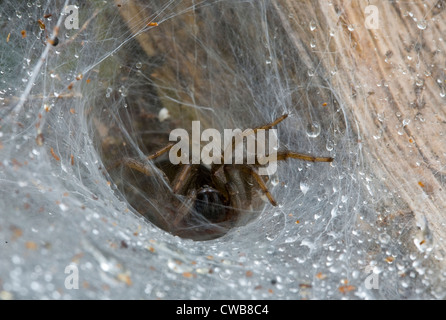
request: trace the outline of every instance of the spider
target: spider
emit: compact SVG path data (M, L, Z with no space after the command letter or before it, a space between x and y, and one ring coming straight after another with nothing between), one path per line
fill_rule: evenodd
M167 160L162 160L162 156L170 150L174 144L169 142L165 147L146 157L143 161L128 157L119 160L113 167L122 166L151 178L158 176L169 186L152 198L154 204L150 210L159 210L160 205L166 208L161 214L162 218L157 218L155 224L167 231L175 235L196 240L205 240L212 239L222 236L231 228L237 225L244 224L252 218L252 206L260 197L253 197L257 186L271 204L277 207L277 203L266 185L267 177L260 176L257 169L261 166L257 161L253 164L212 164L208 166L202 164L182 164L174 165ZM333 157L319 157L291 151L277 151L276 161L281 161L290 158L314 162L333 162ZM287 118L289 114L285 114L270 123L253 129L253 133L260 129L269 130ZM232 145L233 150L236 144L234 139ZM149 217L150 213L142 214ZM158 190L162 184L158 183Z

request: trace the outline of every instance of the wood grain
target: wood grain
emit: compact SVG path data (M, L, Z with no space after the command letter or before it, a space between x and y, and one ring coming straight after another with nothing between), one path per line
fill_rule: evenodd
M301 59L310 65L316 59L326 71L336 68L337 72L330 81L349 113L351 121L355 122L366 160L370 166L369 170L386 185L393 196L391 210L413 215L423 229L424 218L428 223L428 228L422 230L425 235L431 232L438 256L443 256L446 249L446 195L445 191L446 175L446 100L445 96L446 80L446 23L445 1L420 1L401 3L390 1L330 1L305 1L277 0L274 5L290 38L301 55ZM365 25L365 7L371 3L379 9L379 29L367 29ZM308 50L312 41L315 46L314 50Z

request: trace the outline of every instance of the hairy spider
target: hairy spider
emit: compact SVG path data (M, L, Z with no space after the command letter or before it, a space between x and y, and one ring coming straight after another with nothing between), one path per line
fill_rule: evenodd
M162 188L162 183L157 183L157 195L153 197L151 210L159 211L160 206L166 209L154 220L150 213L142 213L160 227L178 236L200 240L212 239L223 235L232 227L248 221L252 218L252 206L261 197L255 197L255 191L259 188L273 206L278 206L266 185L268 177L260 176L257 169L261 166L257 161L253 164L212 164L208 166L201 164L182 164L174 165L167 160L161 160L162 156L170 150L175 144L170 143L142 161L128 157L125 157L116 163L114 167L121 165L150 177L158 175L168 188ZM289 151L277 151L276 156L276 161L285 160L291 158L314 162L330 162L334 159L330 157L320 157ZM253 129L254 133L261 129L268 130L285 119L289 115L285 114L270 123ZM232 150L235 146L235 140L232 141Z

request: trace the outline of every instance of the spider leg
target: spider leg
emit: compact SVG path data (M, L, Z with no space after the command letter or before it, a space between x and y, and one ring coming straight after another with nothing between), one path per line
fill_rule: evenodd
M166 176L164 172L154 167L148 163L145 163L135 159L127 157L124 157L124 158L114 164L112 167L108 168L108 170L114 169L115 168L121 165L124 165L129 168L136 170L141 173L149 177L154 176L157 174L161 174L166 181L169 181L168 177Z
M252 129L250 133L247 133L248 130L245 130L243 133L247 135L255 134L257 131L262 129L264 130L268 130L275 126L276 125L281 122L288 117L288 114L284 114L272 122L268 124L254 128L255 129ZM232 148L236 147L235 146L235 138L232 143Z
M180 171L176 176L173 182L173 192L177 194L179 193L181 194L184 190L184 189L190 181L191 176L192 177L191 173L194 168L194 166L189 164L184 164Z
M144 174L147 176L152 176L153 174L153 168L149 165L138 160L129 157L125 157L120 160L116 162L113 166L109 167L108 170L114 169L115 168L121 165L125 165L129 168L139 171L139 172Z
M270 129L281 122L288 117L288 114L284 114L272 122L268 124L254 128L251 131L248 135L254 134L259 130L261 129L266 130ZM224 160L224 151L221 157L222 163L218 165L215 165L212 170L212 173L214 173L223 166ZM236 143L236 139L233 139L231 144L231 148L234 150ZM247 134L247 130L246 129L243 133L243 134ZM225 151L226 149L228 147L225 147Z
M312 162L332 162L334 158L330 157L318 157L306 154L290 151L283 151L281 152L277 152L276 155L276 161L286 160L286 159L290 158L299 159Z
M116 162L106 170L109 171L116 168L121 165L125 165L129 168L136 170L148 176L153 176L155 171L153 167L147 163L142 162L138 160L128 157L124 157L124 158ZM161 149L150 155L145 159L149 160L153 160L157 158L165 153L171 149L174 145L172 142ZM166 181L170 181L169 180L162 170L157 170L157 172L162 174Z
M261 176L257 173L257 171L254 167L250 166L244 165L243 170L249 173L255 180L266 196L270 202L273 206L277 206L277 203L269 191L264 181Z
M151 155L147 156L148 161L149 160L152 160L157 158L165 153L171 149L174 145L173 143L170 143L164 147Z
M227 182L225 185L226 192L228 193L229 197L231 200L229 204L231 206L234 208L242 208L241 200L236 187L235 187L234 183L231 182Z
M172 227L174 228L178 228L183 220L184 220L186 216L190 214L191 207L193 206L194 200L196 195L196 191L194 190L186 197L185 201L181 200L177 208L176 209L175 217L172 223Z
M284 114L272 122L268 124L254 128L253 131L256 132L258 130L262 129L266 130L270 129L274 126L281 122L288 117L288 114Z
M302 160L314 162L332 162L334 158L328 157L318 157L301 153L289 151L285 151L281 152L277 152L277 161L284 160L288 158L300 159ZM288 117L288 114L284 114L271 123L266 125L255 128L253 131L256 132L261 129L267 130L270 129Z

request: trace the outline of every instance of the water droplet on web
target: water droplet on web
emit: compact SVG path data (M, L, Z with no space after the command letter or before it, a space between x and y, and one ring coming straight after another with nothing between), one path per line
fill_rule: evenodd
M191 271L191 267L179 260L177 260L170 258L167 262L167 266L168 268L176 273L190 272Z
M380 235L379 233L378 240L383 244L388 244L390 241L390 236L386 233L381 233Z
M404 119L402 123L403 127L407 126L410 122L410 119Z
M332 151L334 147L334 142L330 140L327 140L326 147L327 151Z
M305 182L301 181L300 184L300 188L302 192L304 195L308 192L309 188L309 185Z
M306 134L307 132L308 137L315 138L319 136L321 132L321 128L318 122L313 121L312 123L308 124Z
M287 237L284 242L287 243L292 243L296 241L297 241L298 237L299 236L290 236L292 237Z
M279 183L279 179L277 175L276 174L272 176L271 179L271 183L274 187L275 186Z
M384 122L385 119L383 114L379 114L378 112L377 117L378 121L383 122Z
M315 30L317 26L315 21L313 20L312 19L309 25L310 31L314 31Z
M227 280L230 279L231 275L232 275L232 271L230 269L226 269L224 272L220 272L219 275L223 280Z
M422 87L424 84L424 80L419 78L417 78L415 84L417 85L415 86Z
M312 39L310 43L310 47L313 48L317 47L316 46L316 40L314 39Z
M355 29L354 25L348 25L348 27L347 27L350 32L353 32Z
M18 185L21 187L25 187L29 184L25 181L18 181Z
M128 90L125 86L121 86L118 90L120 93L122 97L126 97L128 93Z
M417 23L417 27L421 30L425 30L427 27L427 21L425 20L421 20Z
M269 241L274 241L277 237L277 235L272 233L266 235L266 239Z
M142 65L142 63L141 62L137 62L135 66L137 69L141 69Z

